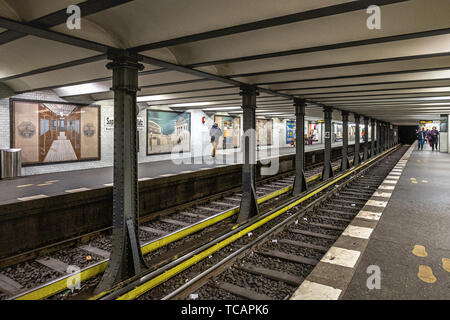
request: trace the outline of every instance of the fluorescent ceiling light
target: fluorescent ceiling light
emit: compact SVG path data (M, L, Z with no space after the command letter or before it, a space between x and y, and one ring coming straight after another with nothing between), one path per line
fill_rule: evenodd
M212 102L193 102L191 103L185 103L173 104L172 107L188 107L205 106L213 105L216 103Z
M63 87L55 89L55 92L60 96L72 96L77 95L90 94L109 91L109 86L102 83L90 83L86 84L83 84Z
M216 111L229 110L238 110L242 108L240 107L214 107L212 108L205 108L202 110L207 111L214 111L218 110Z
M166 100L171 98L167 95L150 95L148 96L143 96L137 97L137 102L144 102L151 101Z

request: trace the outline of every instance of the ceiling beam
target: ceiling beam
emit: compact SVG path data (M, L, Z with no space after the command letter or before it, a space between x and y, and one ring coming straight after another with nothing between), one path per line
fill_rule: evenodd
M83 18L93 14L101 12L119 5L133 1L134 0L89 0L76 4L80 7ZM68 17L67 10L65 7L64 9L54 12L42 17L33 20L29 23L35 27L47 29L61 24L66 22ZM9 30L0 33L0 45L19 39L27 35L28 34L19 31Z
M371 5L376 5L380 6L409 1L407 0L361 0L357 1L352 1L336 5L292 14L233 26L195 34L138 46L129 49L136 52L140 52L189 43L246 32L283 25L298 22L339 14L366 9Z
M317 89L345 88L348 87L353 87L372 86L379 85L402 84L411 84L421 82L429 82L446 81L450 81L450 78L441 78L439 79L430 79L408 80L391 81L383 82L360 83L358 83L341 85L323 86L303 87L296 88L278 89L283 92L288 91L312 90ZM408 89L407 86L406 89Z
M331 97L315 98L313 99L318 99L323 102L323 99L327 99L346 98L356 98L367 99L367 97L371 97L390 96L399 96L411 94L421 94L419 93L388 93L384 94L374 94L366 95L346 96L337 96ZM450 91L441 91L437 92L426 92L422 94L450 94ZM324 101L324 103L329 103L329 101Z
M302 97L315 96L322 94L326 95L329 94L337 94L356 93L377 92L389 91L408 90L430 89L437 88L446 87L450 87L450 83L449 85L443 85L435 86L437 85L425 86L410 87L400 88L392 88L370 89L359 90L339 91L326 92L308 93L291 93L297 95L301 95Z
M310 53L340 49L346 48L350 48L369 45L400 41L450 34L450 28L445 28L443 29L439 29L391 36L369 39L360 40L326 45L282 51L248 56L225 59L190 64L187 66L195 68L214 65L227 64L271 58Z
M76 37L34 26L28 23L19 22L9 19L0 16L0 27L3 28L21 33L22 34L30 35L45 39L62 43L74 46L81 48L99 52L104 53L117 49L106 45Z
M66 68L77 66L98 61L105 60L107 57L106 53L94 56L63 63L56 65L40 68L23 73L2 78L0 78L0 81L7 81L11 80L25 77L44 73L59 70Z
M414 73L425 72L430 72L450 70L450 65L445 67L431 68L415 69L395 71L374 73L358 74L343 76L339 76L316 78L307 79L289 80L283 81L265 82L257 83L254 85L270 85L283 84L296 83L316 81L334 80L343 79L349 79L367 77L382 76L393 75ZM281 87L275 90L283 90Z
M305 71L318 70L343 67L356 66L370 64L375 64L406 61L421 59L430 59L434 58L450 56L450 52L445 52L441 53L429 54L406 56L398 57L381 59L367 60L333 64L311 66L295 68L273 70L258 72L240 74L236 74L225 76L231 78L236 78L257 76L274 74L283 73L300 72Z

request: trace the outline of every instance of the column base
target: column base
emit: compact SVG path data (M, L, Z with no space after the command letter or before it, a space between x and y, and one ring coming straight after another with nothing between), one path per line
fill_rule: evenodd
M243 192L241 201L240 206L240 211L237 222L240 223L245 221L259 214L258 204L257 201L256 192L253 186L253 184L250 188L250 192Z
M329 163L324 163L324 165L322 173L322 180L326 180L334 176L334 173L332 167L331 162L327 162Z
M296 175L293 186L293 190L292 195L294 196L298 195L307 190L307 184L305 176L303 171L302 169L301 173Z

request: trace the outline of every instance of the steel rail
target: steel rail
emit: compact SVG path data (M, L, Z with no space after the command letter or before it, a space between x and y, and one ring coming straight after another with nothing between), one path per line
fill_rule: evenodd
M43 300L67 289L67 280L71 277L76 276L80 276L80 281L84 281L93 278L106 270L109 259L108 258L83 269L78 273L63 276L44 284L12 297L8 300ZM185 227L146 243L141 246L142 254L145 255L194 233L204 229L239 213L239 206L224 211ZM292 190L292 186L287 186L271 193L258 199L258 204L266 202L274 198L287 193ZM316 174L308 179L307 182L312 182L321 178L321 174ZM337 166L333 168L336 171L340 168Z
M141 276L130 283L126 284L121 284L117 287L117 291L103 292L92 298L93 300L98 299L102 299L107 300L111 299L124 300L135 299L190 267L206 258L254 230L324 190L357 171L365 167L374 161L396 149L399 145L395 147L391 148L377 156L368 160L360 165L343 173L336 177L326 181L314 189L306 192L287 201L287 204L282 205L282 209L278 208L260 216L241 225L235 225L232 231L195 250L163 267L146 275Z

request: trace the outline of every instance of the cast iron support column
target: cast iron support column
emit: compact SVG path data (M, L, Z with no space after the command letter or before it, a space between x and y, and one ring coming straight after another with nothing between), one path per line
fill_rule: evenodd
M322 179L325 180L331 177L333 177L333 172L331 162L331 129L332 113L333 109L331 107L325 106L323 110L324 110L325 130L324 138L325 138L324 142L325 146L324 151L324 165L322 175Z
M348 130L349 112L347 111L342 111L343 131L343 142L342 153L341 172L350 168L348 157Z
M369 134L368 136L369 124L369 118L366 116L364 116L364 134L363 138L364 142L363 153L363 161L364 161L368 160L369 156L369 149L368 140Z
M387 143L386 143L387 145L387 149L391 148L390 147L390 123L387 123L387 135L386 139Z
M256 112L256 98L259 94L257 88L253 86L242 86L240 94L242 97L243 121L243 127L244 133L242 145L243 154L242 179L242 195L240 207L240 211L238 219L238 223L245 221L258 214L258 207L256 193Z
M294 99L294 103L296 116L296 153L295 162L296 174L294 183L293 188L293 195L297 195L307 190L307 186L304 171L304 167L305 149L304 145L305 125L305 99Z
M113 215L112 253L108 266L98 287L97 292L109 289L119 282L141 273L141 268L146 268L146 264L141 253L138 234L139 216L138 191L137 137L136 130L137 114L136 93L138 89L138 71L144 69L143 65L138 62L137 54L121 51L109 53L108 58L113 61L107 64L107 68L112 70L113 74L114 108L114 158Z
M385 123L385 128L384 132L385 136L384 145L384 150L387 150L388 148L388 136L389 124L387 123Z
M375 119L372 118L371 121L371 141L370 145L371 151L371 157L372 157L376 154L375 139Z
M377 136L376 143L376 149L378 154L382 152L381 145L381 122L379 121L378 120L376 125L377 129L376 136Z
M354 156L354 160L353 164L354 166L358 166L359 165L361 161L360 154L360 115L358 114L354 114L355 122L355 139Z
M383 121L380 125L380 148L382 152L385 151L384 146L385 148L384 144L385 136L384 132L385 126Z

